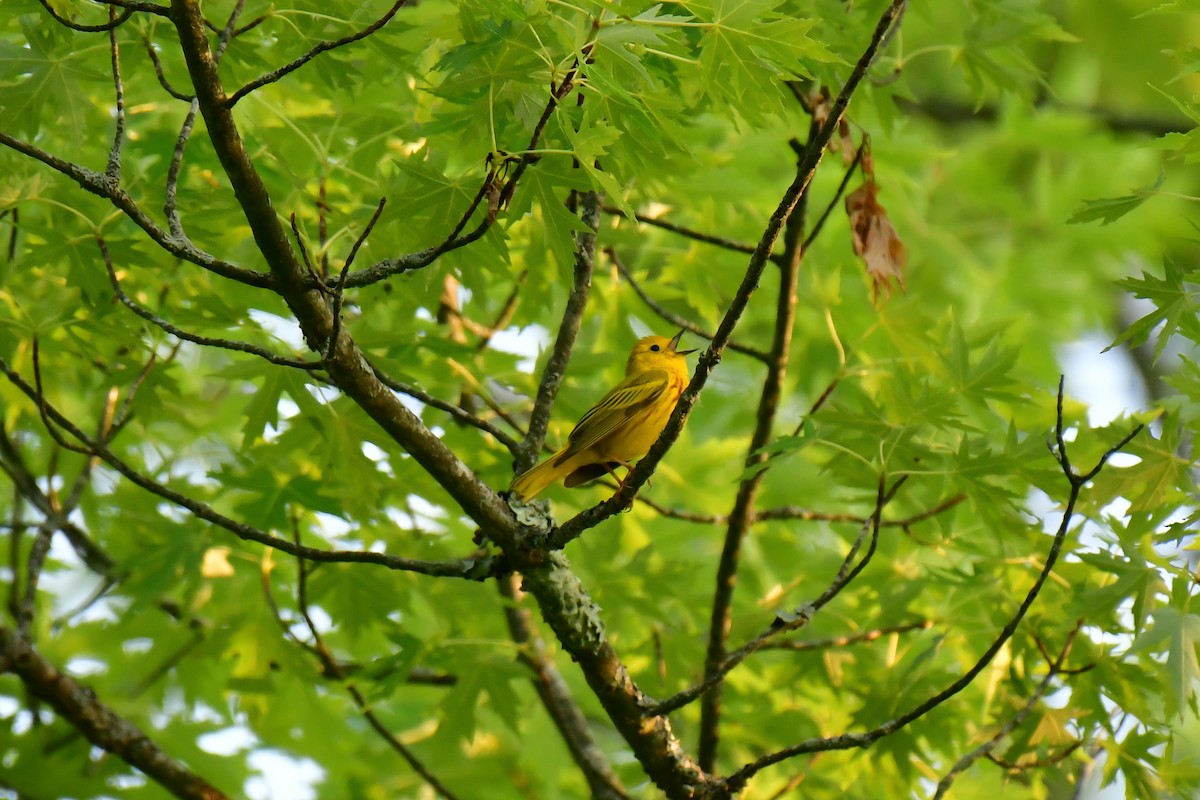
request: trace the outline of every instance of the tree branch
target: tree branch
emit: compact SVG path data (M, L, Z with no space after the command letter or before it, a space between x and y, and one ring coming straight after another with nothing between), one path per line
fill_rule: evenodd
M517 605L519 599L518 576L510 575L498 578L497 587L505 601L504 612L512 640L521 647L520 659L534 674L533 685L539 697L567 746L572 758L588 782L593 800L626 800L625 791L595 739L581 710L572 696L569 688L555 665L550 651L535 629L529 613Z
M313 362L281 356L265 348L241 341L202 336L182 329L166 321L128 297L121 286L105 241L102 237L97 235L96 239L116 298L136 315L178 339L202 346L255 355L275 365L307 370L321 369L321 362Z
M789 615L778 615L767 630L726 656L710 671L706 669L705 678L701 683L677 693L666 700L646 707L646 714L668 714L705 695L722 682L726 675L751 655L762 649L775 637L805 627L817 612L830 602L865 569L876 551L882 510L907 478L902 478L885 492L882 475L877 490L876 510L870 521L862 526L859 534L831 583L818 598L801 606ZM869 533L870 541L867 551L858 563L854 563Z
M595 262L595 253L601 196L595 192L586 192L582 198L582 221L591 230L576 233L572 285L551 353L542 374L526 433L521 442L515 459L514 470L519 475L534 465L544 442L554 401L562 382L587 304Z
M1055 432L1051 451L1070 486L1062 517L1041 571L1014 614L1000 631L996 638L970 669L943 690L905 713L869 731L809 740L764 756L743 767L728 779L728 784L736 790L743 786L754 775L766 767L801 754L866 747L876 741L901 729L940 705L972 683L1011 637L1036 599L1054 567L1060 554L1084 485L1098 474L1110 457L1126 445L1143 430L1144 426L1140 424L1102 455L1092 469L1081 475L1071 466L1065 447L1063 409L1064 394L1063 382L1060 377Z
M1027 718L1037 704L1050 689L1054 678L1061 673L1061 667L1071 649L1072 644L1082 625L1083 620L1079 620L1069 634L1065 643L1056 658L1051 661L1047 673L1025 705L994 733L991 738L958 760L937 784L933 800L941 800L949 789L954 779L978 759L989 755L1002 740Z
M750 244L706 233L692 229L658 218L635 212L634 218L637 222L669 231L690 239L747 255L754 254L755 246ZM628 220L629 216L626 212L614 206L604 205L603 212ZM772 260L778 260L781 264L784 256L776 257L772 256Z
M468 558L457 561L438 562L410 559L369 551L333 551L297 546L290 541L224 516L207 505L164 486L138 471L112 453L108 447L93 440L43 398L42 406L47 417L83 444L83 452L96 456L136 485L189 511L195 516L230 532L244 540L259 543L312 561L346 563L371 563L398 570L433 576L466 578L476 580L485 579L501 569L499 561L491 558ZM31 386L1 358L0 369L16 387L36 403L39 396L35 388Z
M76 182L81 188L110 202L148 235L157 244L168 253L219 275L256 288L270 288L274 284L270 275L235 266L200 250L191 242L163 231L116 182L107 176L77 164L63 160L28 143L0 131L0 144L34 159Z
M303 55L284 66L262 75L246 84L227 98L226 105L232 107L245 96L270 83L274 83L308 63L322 53L359 41L370 36L386 25L403 6L407 4L408 0L397 0L385 14L370 25L355 33L336 40L326 40L319 43Z
M67 28L80 32L104 32L113 31L131 17L135 9L125 7L119 16L114 16L115 10L110 5L110 17L107 23L96 25L84 25L76 23L58 14L47 0L39 0L39 2L55 21Z
M81 685L44 659L29 642L6 627L0 626L0 671L15 673L33 695L50 704L61 717L96 746L121 758L177 797L192 800L221 800L227 796L164 752L136 726L99 701L91 690Z
M604 252L620 274L630 285L638 296L648 307L665 320L696 335L711 341L714 335L686 318L672 312L653 299L634 278L624 263L612 247L606 247ZM738 343L731 340L728 345L729 350L747 355L764 363L770 363L770 355L759 350Z
M546 536L546 546L556 549L561 548L585 531L628 506L680 434L687 417L717 364L757 285L783 227L820 163L825 147L834 134L850 100L866 73L883 40L906 0L892 0L881 16L871 39L832 106L830 114L818 134L809 141L795 179L785 192L772 215L748 265L742 281L715 334L711 346L700 356L697 369L658 439L647 455L640 460L619 491L611 498L580 513Z
M429 265L443 254L470 244L483 236L495 222L499 210L507 206L523 173L539 158L534 152L548 123L558 105L573 89L583 62L593 53L593 44L599 25L594 22L591 32L571 68L556 86L552 81L547 103L534 127L526 150L519 156L514 156L516 166L502 185L497 186L497 166L490 164L493 154L489 154L489 171L474 199L450 235L439 244L407 255L383 260L365 269L348 275L346 287L357 287L372 284L394 275L417 270ZM485 196L488 201L485 217L469 234L459 236Z
M341 682L364 718L375 732L432 788L448 800L456 800L456 796L428 769L425 764L380 721L357 686L348 679L326 645L310 615L307 599L307 585L308 567L303 557L297 559L298 569L297 596L298 609L313 640L313 645L307 649L317 657L326 673L331 675ZM297 547L301 547L298 529L293 526L294 540Z
M807 185L798 198L795 210L786 218L785 250L781 264L772 344L753 429L744 464L747 470L764 462L768 456L761 449L770 441L789 360L800 265L805 253L802 244L807 193ZM734 504L730 512L716 576L704 670L706 681L721 669L725 656L726 640L732 624L732 600L739 566L741 543L753 523L754 507L763 477L762 471L756 471L749 477L740 481ZM721 685L716 685L702 699L698 760L703 769L713 772L717 754L721 705ZM809 139L817 133L815 117L810 124ZM802 159L797 165L797 173L803 168Z

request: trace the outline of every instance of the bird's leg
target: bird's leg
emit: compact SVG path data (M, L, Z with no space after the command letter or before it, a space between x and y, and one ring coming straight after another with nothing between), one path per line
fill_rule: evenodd
M633 464L627 461L619 460L605 463L605 467L613 478L618 481L618 491L624 488L625 484L628 480L634 468ZM615 464L624 467L627 471L623 479L618 477L610 464ZM650 485L649 479L646 486Z

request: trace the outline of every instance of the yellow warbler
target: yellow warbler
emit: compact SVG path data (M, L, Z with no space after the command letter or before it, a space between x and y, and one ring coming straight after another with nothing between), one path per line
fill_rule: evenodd
M583 416L569 435L567 445L540 464L517 477L509 487L520 500L530 499L563 476L565 487L573 487L612 472L618 464L632 470L631 461L645 455L663 430L687 382L688 374L684 356L695 350L677 351L676 347L685 331L681 331L671 339L660 336L646 336L636 343L627 362L625 377Z

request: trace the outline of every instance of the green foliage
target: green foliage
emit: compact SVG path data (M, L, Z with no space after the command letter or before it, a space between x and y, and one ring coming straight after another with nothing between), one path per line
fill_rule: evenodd
M875 305L842 208L846 153L828 152L799 209L808 229L833 208L801 262L790 360L764 462L747 463L765 368L761 360L728 349L645 495L668 514L641 504L589 531L566 550L632 680L658 700L693 685L703 672L717 562L740 480L761 480L733 597L730 649L790 619L827 589L875 508L878 486L895 487L870 565L791 639L811 647L761 650L731 672L724 687L719 774L806 739L874 729L945 689L990 647L1040 575L1071 489L1050 452L1059 372L1082 373L1066 348L1097 336L1134 355L1166 385L1115 420L1091 419L1085 398L1068 397L1063 411L1071 463L1084 473L1137 424L1149 426L1081 490L1060 560L1013 637L960 694L872 746L788 759L755 775L744 796L770 798L801 776L805 797L904 797L923 793L1024 708L1078 621L1082 624L1061 676L992 754L1020 770L978 760L955 781L951 796L1070 796L1087 770L1129 797L1191 796L1200 790L1197 703L1199 613L1187 561L1196 527L1194 440L1200 429L1195 219L1199 10L1191 4L974 1L910 5L849 106L849 148L869 137L874 180L908 254L907 289ZM605 195L596 256L588 307L550 424L551 447L616 379L637 334L677 330L643 302L614 260L665 310L714 331L738 290L749 256L630 219L638 213L753 247L790 180L811 120L791 90L841 89L876 27L883 0L477 1L406 6L374 36L327 52L237 102L234 119L285 228L292 219L315 271L332 284L382 196L388 201L352 269L439 245L453 232L491 175L501 186L527 155L530 163L486 234L423 268L347 292L342 324L380 372L520 438L570 289L586 191ZM62 529L56 532L35 598L31 637L42 656L73 674L166 752L233 796L246 795L257 752L317 763L316 797L429 797L428 785L372 726L362 706L460 797L589 797L589 785L543 705L525 660L540 647L515 643L505 610L526 610L605 759L632 797L661 796L528 596L510 602L491 581L438 578L361 563L308 564L302 587L296 558L243 539L56 444L32 400L0 380L1 453L0 576L12 601L0 626L15 627L35 535L87 474L67 520L113 562L110 584ZM226 517L304 546L489 566L476 524L417 458L320 372L273 365L253 354L181 342L117 303L96 239L103 236L124 293L185 331L316 361L280 295L235 282L165 252L112 204L11 146L0 149L0 358L32 383L35 339L46 400L91 435L132 396L110 449L134 470ZM108 34L68 31L32 0L11 0L0 23L0 133L102 173L112 143L114 98ZM171 21L139 11L116 30L127 113L120 186L165 230L164 190L189 105L165 93L145 47L154 48L166 83L190 95L188 71ZM31 702L12 673L0 676L0 789L33 797L164 797L164 790L112 755L99 757L63 717ZM361 31L386 9L346 0L249 1L218 67L228 93L319 45ZM177 180L180 226L197 247L243 269L269 271L202 120L197 120ZM498 440L409 396L408 407L489 487L508 486L514 457ZM733 340L764 352L772 342L780 268L770 263ZM559 522L610 496L611 487L547 490ZM694 750L702 717L696 703L670 717L682 746ZM57 12L88 26L108 20L95 4L51 1ZM1144 301L1131 325L1115 322L1126 294ZM203 8L219 30L236 4L220 0ZM218 755L233 728L251 734L233 757ZM465 332L443 303L452 276ZM500 201L484 192L466 234ZM550 96L572 74L574 84L543 118Z

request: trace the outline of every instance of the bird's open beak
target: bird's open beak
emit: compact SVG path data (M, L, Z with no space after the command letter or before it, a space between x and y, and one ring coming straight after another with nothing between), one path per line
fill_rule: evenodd
M682 351L677 350L678 345L682 337L686 331L686 329L682 329L669 341L669 349L674 352L680 355L686 355L697 351L693 349Z

